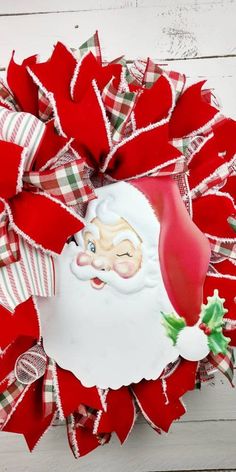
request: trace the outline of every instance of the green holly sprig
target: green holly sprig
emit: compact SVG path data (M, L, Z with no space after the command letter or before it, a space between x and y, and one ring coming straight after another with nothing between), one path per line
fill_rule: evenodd
M219 297L218 290L214 290L214 293L212 297L207 297L208 303L201 306L200 320L199 328L203 330L208 337L208 342L209 350L215 355L220 353L225 354L227 353L227 348L230 341L230 338L225 337L222 330L224 325L223 317L228 310L224 308L225 299ZM162 312L163 320L163 324L165 327L167 334L172 340L175 346L180 331L186 326L186 322L184 318L180 317L175 313L167 314Z

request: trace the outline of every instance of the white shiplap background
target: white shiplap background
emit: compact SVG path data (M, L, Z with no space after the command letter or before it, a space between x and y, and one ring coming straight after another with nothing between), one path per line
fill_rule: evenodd
M235 32L236 0L51 0L0 0L0 68L3 72L12 50L16 48L16 57L19 61L25 56L39 52L43 58L47 57L53 44L59 40L75 48L93 34L98 28L104 58L111 59L124 54L130 59L149 55L162 64L169 63L173 69L185 72L191 82L204 78L208 78L208 85L214 88L216 95L220 96L225 114L236 118L236 37ZM0 433L0 472L73 472L77 470L81 472L144 472L198 470L236 470L236 389L232 389L220 376L214 386L204 386L201 392L190 392L184 399L188 412L183 419L175 424L168 435L159 436L141 419L130 436L126 444L121 448L115 436L107 447L100 448L85 458L75 461L67 446L66 432L64 426L53 427L43 438L33 454L29 454L23 438L14 434Z

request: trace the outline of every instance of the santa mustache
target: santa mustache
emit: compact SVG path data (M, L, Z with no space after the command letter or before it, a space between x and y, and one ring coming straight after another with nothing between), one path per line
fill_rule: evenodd
M134 293L140 290L145 287L154 287L157 283L157 276L156 263L155 268L151 262L143 265L136 274L129 278L122 278L118 273L113 270L106 271L97 269L90 265L79 266L76 261L77 257L72 259L71 265L71 269L73 273L79 280L86 281L96 278L100 279L101 281L110 286L125 294L130 293Z

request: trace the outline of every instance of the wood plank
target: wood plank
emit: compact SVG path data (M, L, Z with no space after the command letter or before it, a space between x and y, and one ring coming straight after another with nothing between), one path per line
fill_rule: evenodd
M0 17L0 64L5 65L13 48L17 48L21 55L25 56L40 51L47 55L53 43L60 40L74 47L88 38L97 29L99 30L104 54L107 59L126 53L128 58L139 57L150 55L161 60L172 59L231 55L235 55L236 46L234 17L236 13L236 2L223 4L216 4L213 10L211 4L202 4L193 12L191 8L183 8L178 12L177 7L171 10L166 6L134 9L130 8L111 10L69 13L50 13L46 15L34 14L36 15Z
M68 448L65 427L54 427L45 435L33 453L29 453L22 437L9 433L1 433L0 449L1 463L1 471L8 472L42 472L48 472L55 471L58 463L61 471L73 472L78 470L82 472L132 472L169 471L227 469L235 470L236 458L235 438L236 430L236 421L217 421L198 423L176 423L168 435L159 436L146 424L137 425L125 444L121 447L114 435L110 444L99 448L88 456L81 458L79 462L75 461Z
M69 11L92 10L117 9L120 8L136 7L136 0L96 0L96 2L93 0L67 0L66 2L63 0L50 0L50 2L47 0L34 0L33 2L30 0L24 0L19 2L19 0L9 0L6 2L0 2L0 15L13 15L35 13L45 13L52 12Z

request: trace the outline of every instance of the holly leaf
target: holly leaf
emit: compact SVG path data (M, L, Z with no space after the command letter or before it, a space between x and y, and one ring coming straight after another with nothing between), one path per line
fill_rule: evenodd
M178 335L181 329L182 330L186 325L186 323L184 319L173 313L169 314L168 314L161 312L163 319L162 323L166 330L167 336L171 338L175 346L175 343L176 345Z
M225 299L221 299L218 294L218 290L215 290L214 293L213 297L207 297L208 301L207 305L202 305L201 318L203 323L205 323L210 330L211 330L211 332L215 331L219 332L222 331L223 321L224 314L228 311L223 306Z
M230 342L230 338L225 337L222 332L214 332L208 336L208 344L210 351L211 351L216 355L220 353L225 354L227 354L227 350L229 342Z
M233 230L236 232L236 217L231 216L227 218L227 221Z

